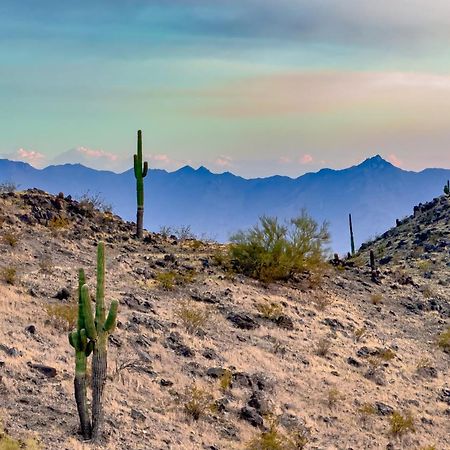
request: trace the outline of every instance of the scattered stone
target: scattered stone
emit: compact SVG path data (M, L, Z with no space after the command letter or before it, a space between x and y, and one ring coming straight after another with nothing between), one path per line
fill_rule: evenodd
M181 336L176 332L171 332L165 341L165 345L174 351L177 355L185 357L193 357L195 354L194 350L193 350L182 342Z
M230 313L227 317L228 320L233 323L236 327L241 329L250 330L258 328L260 326L258 322L256 322L254 318L253 318L247 314L243 313Z
M57 376L57 371L55 368L45 365L40 364L28 363L29 367L36 370L42 374L49 378L53 378Z
M227 373L227 369L226 369L219 367L214 367L209 369L208 369L206 373L209 376L213 378L218 379L222 377Z
M55 298L59 300L67 300L71 297L71 293L69 289L67 288L62 288L57 292L53 298Z
M245 420L255 427L259 427L263 425L263 420L262 416L258 413L256 409L251 407L246 406L241 409L240 414L241 419Z
M146 417L142 412L134 408L132 408L131 411L131 416L134 420L145 421Z
M375 408L377 409L377 413L380 415L384 416L388 416L392 414L394 412L394 408L388 405L381 402L375 402Z

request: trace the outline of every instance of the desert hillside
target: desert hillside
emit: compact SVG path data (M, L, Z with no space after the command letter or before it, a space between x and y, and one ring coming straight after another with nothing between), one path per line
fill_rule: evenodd
M110 340L108 358L109 372L106 397L105 449L205 449L209 450L242 449L270 428L298 445L290 449L450 449L450 197L440 197L416 208L413 215L399 221L397 226L363 247L353 258L330 265L320 282L307 276L288 283L265 284L228 271L220 264L227 247L182 236L165 236L146 232L144 242L133 239L134 225L93 207L89 202L77 202L62 194L57 197L35 190L0 195L0 298L2 315L0 333L0 421L6 434L18 440L35 439L45 450L93 449L89 443L82 443L78 435L78 418L73 395L74 355L67 338L77 298L78 268L85 267L91 291L95 289L95 254L98 241L103 240L107 247L107 300L120 300L119 323ZM369 250L375 251L376 273L369 266ZM254 447L268 450L288 447Z

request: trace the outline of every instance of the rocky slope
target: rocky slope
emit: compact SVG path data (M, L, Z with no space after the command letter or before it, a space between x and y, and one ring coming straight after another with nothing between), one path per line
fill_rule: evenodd
M73 395L74 359L60 311L68 311L76 296L77 267L85 267L91 287L95 287L95 244L100 240L107 242L107 296L120 300L119 325L109 343L109 381L106 391L105 449L242 449L276 420L279 432L291 436L299 433L308 439L306 449L450 449L449 419L450 415L449 349L436 344L437 338L450 324L450 200L442 197L424 206L375 241L363 247L354 258L329 269L319 286L307 279L294 283L266 285L225 271L217 264L224 247L214 244L147 233L143 243L132 239L133 224L62 196L56 197L34 190L0 196L1 249L0 420L9 435L24 439L34 435L45 449L90 449L77 437L78 421ZM395 434L392 428L393 412L412 417L415 429ZM368 250L375 250L378 268L375 281L368 265Z

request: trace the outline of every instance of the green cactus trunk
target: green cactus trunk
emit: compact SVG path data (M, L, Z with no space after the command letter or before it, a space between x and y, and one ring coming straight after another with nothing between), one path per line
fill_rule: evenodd
M148 163L145 161L143 165L142 146L142 134L141 130L138 130L137 137L137 154L134 155L134 172L136 180L137 202L136 236L140 239L143 237L143 229L144 207L144 184L143 180L147 174L148 170Z
M107 344L109 334L113 331L116 322L118 305L117 301L112 301L107 318L106 313L104 297L105 291L105 247L103 241L98 244L97 265L97 283L96 306L95 329L90 331L96 336L92 364L92 439L95 442L101 439L101 433L104 416L103 406L102 402L107 373ZM90 329L90 324L86 327Z
M76 366L74 382L74 389L77 408L80 421L81 433L85 440L89 440L91 437L92 428L88 409L87 398L86 377L87 357L84 351L76 351Z
M92 346L87 343L87 338L85 330L85 315L83 307L84 301L82 289L85 283L85 276L84 271L80 268L79 273L78 302L78 319L77 330L69 335L70 344L75 348L75 362L74 393L79 417L82 436L86 440L91 439L91 421L89 416L87 400L86 378L87 364L87 358L91 350Z
M447 180L447 184L444 187L444 193L448 196L450 196L450 180Z
M352 257L355 253L355 244L354 239L352 221L352 217L350 213L349 216L349 224L350 234L351 252Z

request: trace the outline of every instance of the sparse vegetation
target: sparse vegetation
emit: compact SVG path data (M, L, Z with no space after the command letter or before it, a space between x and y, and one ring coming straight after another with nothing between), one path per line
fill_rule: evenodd
M0 183L0 194L4 194L16 192L18 189L18 187L20 186L13 182L4 182Z
M214 411L215 409L214 398L212 394L208 391L202 388L198 387L194 384L186 389L185 393L184 410L187 415L196 421Z
M344 397L342 393L336 388L332 388L328 390L327 395L327 404L329 408L334 408L337 404L339 402L344 399Z
M381 304L383 300L383 298L382 294L378 293L373 293L372 295L371 293L370 299L372 304L375 305Z
M96 209L104 213L111 213L113 208L111 204L106 201L103 197L101 193L97 192L98 193L92 193L88 190L80 196L79 196L78 200L81 207L86 211L92 215L95 209Z
M17 233L9 232L10 231L6 232L2 235L2 243L12 248L15 248L18 244L19 240L19 236Z
M333 300L325 295L320 295L314 299L314 305L318 311L325 311L333 302Z
M221 391L226 392L232 387L232 374L231 370L225 370L225 371L219 380L219 383Z
M379 351L377 356L383 361L387 362L395 358L396 355L395 352L390 349L383 349Z
M35 439L29 439L23 440L15 439L7 434L0 423L0 450L41 450L42 447L39 444Z
M409 432L414 432L415 430L414 419L412 415L409 411L403 414L395 410L390 417L390 427L391 425L390 431L392 435L400 437L404 435Z
M38 264L41 271L45 273L51 273L53 270L54 266L53 261L51 257L47 255L45 255L41 257Z
M10 267L3 267L0 271L0 275L2 280L7 284L12 285L16 285L18 281L17 269L14 267L8 266Z
M178 273L173 271L163 272L157 273L156 280L160 287L165 290L173 290L176 285L182 285L193 282L195 278L195 271L189 270L183 273Z
M318 356L322 356L323 357L327 356L331 347L331 342L329 338L327 337L323 337L318 340L315 351Z
M197 305L192 302L183 302L175 311L176 316L181 322L183 326L189 333L193 334L197 334L207 323L209 314L205 309Z
M437 339L437 344L439 348L446 352L450 352L450 328L449 326L446 330L439 334L438 338Z
M355 340L356 342L360 342L367 334L367 329L364 327L363 327L356 329L354 332Z
M266 301L262 303L257 303L256 308L259 312L263 318L270 320L275 320L281 315L283 311L281 305L277 303L273 302L270 302L266 300Z
M276 218L264 216L260 218L260 223L247 231L242 231L231 237L230 255L234 270L239 273L267 282L279 280L286 280L297 274L305 272L320 272L324 267L327 252L325 247L329 240L328 224L324 222L321 227L303 210L301 215L293 219L285 225L281 225Z
M303 450L308 442L308 439L305 432L301 430L297 430L287 435L281 432L276 421L272 421L267 431L262 431L248 443L244 449L248 450Z
M68 227L70 223L68 219L64 217L56 216L53 217L53 218L49 220L47 225L50 230L55 231L67 228Z
M50 323L57 329L61 331L68 331L74 328L77 322L78 306L76 302L71 302L66 304L55 304L47 305L45 309L48 315Z

